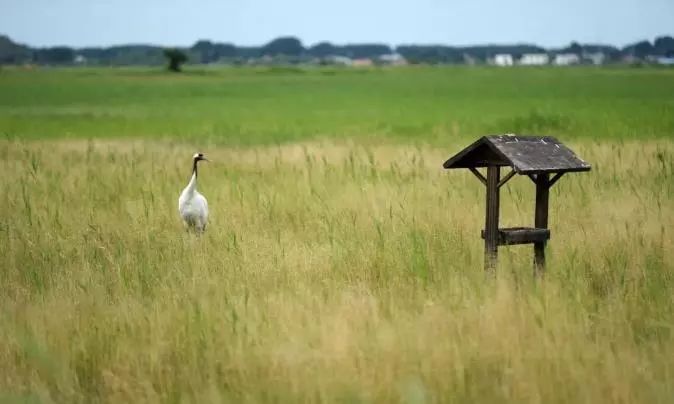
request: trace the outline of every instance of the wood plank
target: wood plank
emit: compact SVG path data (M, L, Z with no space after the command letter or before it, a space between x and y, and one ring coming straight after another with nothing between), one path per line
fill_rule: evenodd
M573 151L553 137L537 136L526 136L498 135L487 137L487 141L491 142L509 161L514 168L521 174L530 173L539 173L581 171L587 171L592 168L588 163L578 157Z
M443 163L443 168L448 169L476 167L487 167L491 165L509 165L509 161L492 143L488 141L487 137L482 137Z
M516 173L517 172L513 169L502 179L500 180L498 184L498 188L502 187L502 186L510 180Z
M486 214L485 223L485 271L491 271L495 269L498 252L498 241L499 237L498 232L499 212L500 198L498 185L500 174L500 166L491 166L487 168Z
M469 167L469 170L485 185L487 185L487 180L477 169L473 167Z
M499 245L509 245L532 244L538 242L544 242L550 239L550 233L549 229L528 228L520 227L513 228L499 228ZM484 239L485 233L483 229L480 236Z
M548 223L549 191L549 174L538 174L536 177L536 195L535 218L535 227L541 229L548 229ZM534 243L534 274L537 275L543 274L545 269L545 251L546 241L539 241Z
M591 166L576 155L573 151L553 137L534 136L498 135L489 135L481 138L446 161L442 166L447 169L477 167L483 167L492 165L507 166L513 167L518 174L531 174L561 172L568 172L589 171Z
M562 172L559 172L555 174L549 182L549 187L551 187L566 173Z

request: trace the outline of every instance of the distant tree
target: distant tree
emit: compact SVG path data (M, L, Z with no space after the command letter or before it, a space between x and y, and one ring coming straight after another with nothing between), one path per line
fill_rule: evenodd
M662 36L664 37L659 37L655 39L654 43L655 53L662 56L674 57L674 38L667 36Z
M343 56L343 50L336 46L328 42L321 42L310 47L308 50L309 55L316 57L322 57L333 56L338 55Z
M262 48L260 47L238 47L236 48L237 56L244 60L248 59L255 58L262 56Z
M181 65L187 61L188 59L187 55L182 51L176 48L170 48L164 50L164 55L168 60L168 70L175 72L181 72Z
M200 40L194 44L191 49L196 55L197 60L201 63L210 63L216 60L217 56L215 52L214 45L211 41L205 40Z
M574 41L570 45L567 49L568 52L571 53L577 54L581 54L583 50L583 48L579 43Z
M0 34L0 64L15 64L24 63L31 60L31 50L27 46L15 43L8 37Z
M647 56L654 54L654 48L652 44L648 41L643 41L630 45L626 46L623 50L623 54L631 56L638 58L644 58Z
M227 58L231 59L237 57L237 49L233 44L219 43L213 43L207 40L200 40L193 45L190 50L193 56L193 60L197 60L200 63L213 63L223 58Z
M60 46L62 47L56 47L37 49L34 53L34 61L38 63L49 64L68 64L72 63L75 57L75 53L72 48L66 47Z
M226 43L215 43L214 46L215 53L217 58L233 58L238 56L237 51L237 47L232 44Z
M304 53L305 50L300 40L294 37L282 37L274 40L265 45L262 49L263 55L275 56L279 55L294 56L299 56Z
M391 54L392 50L388 45L382 44L370 44L366 43L364 44L348 44L343 47L345 56L356 58L374 58L378 57L382 55Z
M460 63L463 59L463 53L461 49L446 46L432 45L405 45L396 47L396 52L402 55L409 62L413 64L424 63L428 64L449 63Z

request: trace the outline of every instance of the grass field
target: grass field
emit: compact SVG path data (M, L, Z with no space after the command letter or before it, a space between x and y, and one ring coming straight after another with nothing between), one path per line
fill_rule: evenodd
M393 70L230 69L195 71L179 76L142 70L0 70L0 361L0 402L395 402L670 403L674 395L674 71L661 69L528 69L413 68ZM531 275L532 247L502 248L497 276L485 276L482 267L483 186L468 173L441 170L441 162L480 135L497 131L556 135L594 166L592 172L566 175L552 189L547 275L536 281ZM203 238L184 232L177 213L177 196L189 179L192 154L199 149L213 160L201 168L199 188L209 200L212 222ZM533 224L533 186L527 178L515 178L502 189L502 226Z
M29 71L5 70L0 73L0 131L23 138L168 138L233 145L273 144L325 137L329 139L359 138L396 139L407 142L422 142L445 146L453 145L458 135L471 139L487 133L510 131L522 133L552 133L567 137L594 139L616 138L640 140L646 137L673 138L674 127L674 69L548 69L431 68L352 70L261 68L246 69L199 70L180 76L149 70L127 69L111 70Z

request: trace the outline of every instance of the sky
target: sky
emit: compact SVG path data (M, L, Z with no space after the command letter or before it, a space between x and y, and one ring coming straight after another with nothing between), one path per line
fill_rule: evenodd
M297 36L306 46L325 40L337 44L373 42L392 45L409 44L437 44L454 45L532 43L548 47L564 46L575 40L584 43L603 43L621 46L645 39L652 40L657 36L674 34L674 0L387 0L98 0L0 0L0 34L8 35L15 41L33 46L104 46L134 43L174 46L188 46L201 39L245 45L261 45L279 36Z

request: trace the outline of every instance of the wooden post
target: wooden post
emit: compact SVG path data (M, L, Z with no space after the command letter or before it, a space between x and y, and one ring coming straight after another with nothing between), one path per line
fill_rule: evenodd
M535 218L535 228L548 229L549 188L550 188L549 174L538 174L536 177L536 195ZM539 241L534 243L534 275L541 274L545 271L545 251L546 241Z
M499 194L500 166L492 165L487 168L486 212L485 231L485 270L490 271L494 269L496 263L498 251L498 237L499 215Z

